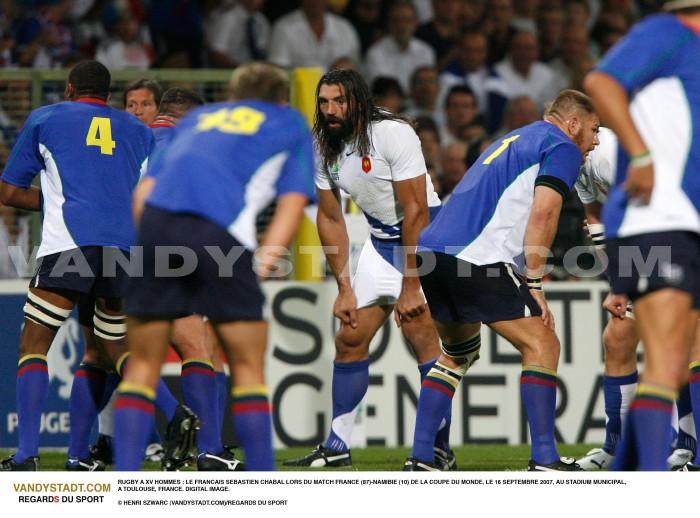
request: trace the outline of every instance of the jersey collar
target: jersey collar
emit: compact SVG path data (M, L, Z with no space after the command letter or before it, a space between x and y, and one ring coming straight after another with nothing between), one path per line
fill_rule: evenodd
M91 103L101 105L106 105L108 104L104 101L100 99L87 97L82 97L75 100L75 102Z

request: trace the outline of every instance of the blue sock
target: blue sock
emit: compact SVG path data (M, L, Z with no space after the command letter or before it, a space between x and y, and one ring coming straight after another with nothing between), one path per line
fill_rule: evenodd
M667 471L667 458L670 452L669 431L671 424L673 406L676 396L672 391L640 383L638 387L636 396L630 407L629 413L623 429L623 437L617 448L615 459L610 467L612 471L624 471L638 469L645 471Z
M685 384L679 392L679 396L676 404L678 413L679 425L679 429L676 444L676 448L680 448L695 452L697 443L696 438L685 430L688 423L693 422L694 416L692 412L692 405L690 391L690 384ZM693 373L690 371L691 378Z
M447 453L450 449L449 440L451 424L451 415L452 405L450 404L439 426L439 428L435 436L434 445ZM436 364L436 360L432 360L418 365L421 382L422 383L432 368Z
M107 374L104 370L94 365L81 363L74 376L70 398L70 440L68 452L68 458L83 459L89 457L89 445L90 433L98 413L103 398Z
M533 461L542 464L549 464L560 460L556 447L554 434L556 402L557 379L555 371L537 366L523 366L520 382L521 397L527 416L532 444L531 448Z
M606 417L607 417L606 423L605 440L603 447L604 451L611 455L615 455L616 446L620 438L622 430L622 423L628 410L630 403L634 396L638 379L638 374L636 370L634 373L623 376L609 376L605 375L603 378L603 391Z
M42 411L47 401L49 380L46 355L34 354L28 354L19 359L16 380L16 398L18 421L19 447L14 456L15 461L19 463L24 462L27 458L38 455L39 440Z
M700 433L700 361L695 361L690 364L690 374L688 386L696 433L696 434ZM700 464L700 454L695 442L695 456L692 463L696 465Z
M198 452L203 453L220 453L223 449L217 418L218 396L214 368L208 360L191 359L183 362L181 374L182 393L185 404L191 408L201 421L201 428L197 436Z
M114 406L115 428L114 442L115 458L115 471L138 471L142 464L149 434L154 422L154 403L155 393L151 388L144 386L122 382L118 389L118 397Z
M98 408L98 413L102 411L111 399L112 395L121 381L121 377L115 372L111 372L107 374L105 382L102 398L100 401Z
M328 449L342 452L348 451L355 417L355 409L366 394L369 383L369 359L347 363L334 362L332 386L332 409L333 415L330 432L325 444Z
M266 386L261 386L234 387L232 391L232 412L235 428L245 454L246 470L251 471L274 471L274 458L272 446L272 432L271 409L268 399Z
M217 423L218 421L217 430L220 435L221 433L225 415L225 411L228 404L229 388L229 379L225 372L221 371L216 373L217 396Z
M436 362L426 375L422 383L418 403L412 453L412 457L423 462L434 463L434 446L440 425L451 407L453 397L462 377L459 373Z
M163 414L169 423L171 421L175 413L178 403L177 399L173 395L163 380L159 379L156 387L155 396L155 405ZM123 376L127 368L130 353L124 353L117 363L117 370L120 376ZM152 442L160 442L160 438L155 428L154 427L155 432L151 436Z

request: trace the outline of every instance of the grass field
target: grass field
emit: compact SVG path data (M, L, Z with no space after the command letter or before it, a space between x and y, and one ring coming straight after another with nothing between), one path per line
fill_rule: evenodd
M477 445L454 447L459 471L525 471L529 457L529 446ZM410 448L395 448L372 447L352 450L353 465L351 468L333 469L333 472L340 471L400 471L406 458L410 452ZM66 458L66 452L49 451L41 453L41 471L63 471ZM295 471L306 470L306 468L288 468L281 465L282 460L303 456L309 452L310 448L292 448L276 451L277 468L282 471ZM559 445L559 454L579 458L590 449L592 445ZM154 463L146 463L144 470L159 470L160 466ZM0 455L4 458L12 452L0 450Z

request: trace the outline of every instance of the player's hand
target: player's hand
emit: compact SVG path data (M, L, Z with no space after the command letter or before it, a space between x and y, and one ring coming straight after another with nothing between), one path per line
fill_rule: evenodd
M627 192L629 198L645 205L650 202L654 185L654 171L653 164L641 166L630 166L628 170L627 178L622 188Z
M357 329L357 301L354 292L350 289L341 289L334 304L333 312L334 316L340 319L345 325L349 325L353 329Z
M555 322L554 317L547 304L544 294L543 290L530 290L530 292L533 297L538 304L542 312L541 318L545 326L553 330L555 329Z
M603 308L607 310L613 317L623 320L625 319L628 302L628 297L623 294L614 294L611 292L606 297L603 303Z
M427 305L419 284L415 286L408 286L404 283L401 293L394 309L394 317L397 327L401 327L403 322L409 322L414 318L418 317L426 311Z

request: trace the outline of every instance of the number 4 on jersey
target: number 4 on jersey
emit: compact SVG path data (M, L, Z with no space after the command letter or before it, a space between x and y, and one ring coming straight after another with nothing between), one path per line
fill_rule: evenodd
M112 140L111 129L111 119L104 117L93 117L86 137L86 146L99 146L101 154L109 155L113 155L113 151L116 146L116 142Z

